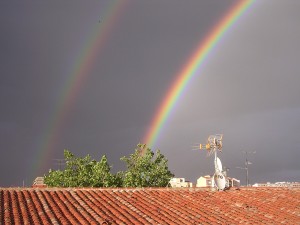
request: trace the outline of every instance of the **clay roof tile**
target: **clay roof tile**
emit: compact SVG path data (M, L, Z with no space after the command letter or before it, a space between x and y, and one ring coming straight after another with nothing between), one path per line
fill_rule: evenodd
M300 188L242 188L238 190L232 190L221 192L196 188L127 188L122 189L110 188L106 189L96 188L45 188L41 189L33 188L0 188L0 224L125 224L239 224L278 223L299 224L300 218Z

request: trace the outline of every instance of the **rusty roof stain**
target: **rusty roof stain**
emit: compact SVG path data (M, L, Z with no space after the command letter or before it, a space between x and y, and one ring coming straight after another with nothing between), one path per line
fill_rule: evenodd
M232 190L221 192L198 188L140 188L128 189L122 188L118 189L80 188L0 188L0 224L124 224L229 224L300 224L300 188L242 188L238 190Z

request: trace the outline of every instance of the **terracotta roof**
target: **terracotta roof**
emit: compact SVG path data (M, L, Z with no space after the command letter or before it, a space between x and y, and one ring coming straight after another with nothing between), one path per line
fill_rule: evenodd
M232 190L221 192L198 188L161 188L120 189L70 188L65 189L53 188L0 188L0 224L218 224L276 224L280 223L293 224L300 224L300 188L242 188L238 190Z

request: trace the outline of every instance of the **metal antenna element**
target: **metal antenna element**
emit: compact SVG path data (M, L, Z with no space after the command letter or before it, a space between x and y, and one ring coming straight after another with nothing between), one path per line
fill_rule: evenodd
M62 167L64 164L65 166L65 159L52 159L57 162L53 164L58 165L60 171Z
M245 169L246 171L246 185L248 188L249 184L249 170L248 165L249 165L253 164L248 160L248 156L249 152L250 154L254 154L257 152L255 151L243 151L241 152L245 154L245 167L235 167L241 169Z
M226 186L226 176L224 172L223 171L221 160L217 157L217 151L223 152L222 151L222 145L223 147L222 141L223 135L221 134L217 134L215 135L210 135L207 140L207 143L204 145L200 144L199 147L200 150L204 149L208 151L208 155L210 155L214 153L214 162L215 172L213 178L214 176L214 183L217 189L220 190L224 190Z
M210 155L218 150L221 152L222 150L222 142L223 134L218 134L214 135L210 135L207 140L207 143L205 145L201 144L199 145L199 149L202 150L206 150L208 151L208 155Z

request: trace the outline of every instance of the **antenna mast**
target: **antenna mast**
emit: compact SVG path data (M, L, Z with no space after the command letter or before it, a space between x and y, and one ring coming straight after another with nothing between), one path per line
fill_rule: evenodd
M208 137L207 144L204 145L200 144L199 146L199 150L204 149L208 151L208 155L212 155L210 154L214 153L214 163L215 171L214 176L215 186L216 186L218 190L224 190L226 185L226 181L225 177L226 177L224 173L223 172L221 160L217 157L217 153L218 151L222 152L222 142L223 134L218 134L214 135L211 135Z
M235 167L241 169L245 169L246 171L246 185L248 188L249 184L249 170L248 165L249 165L253 164L248 160L248 156L249 152L250 154L254 154L257 152L255 151L243 151L241 152L245 154L245 167Z
M58 169L60 170L63 168L61 167L65 165L65 159L52 159L57 162L53 163L57 165L58 165Z

